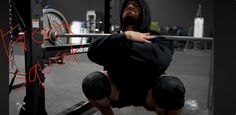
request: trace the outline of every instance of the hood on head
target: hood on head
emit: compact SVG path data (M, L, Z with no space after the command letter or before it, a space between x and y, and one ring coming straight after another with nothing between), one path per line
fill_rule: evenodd
M140 23L141 22L138 26L137 30L136 31L144 32L148 32L150 30L151 18L150 8L149 7L145 0L135 0L139 2L141 10L141 19ZM122 19L122 15L124 11L125 7L125 5L131 0L125 0L122 5L120 16L120 20L121 28L122 31L125 31L125 27L124 27L125 25Z

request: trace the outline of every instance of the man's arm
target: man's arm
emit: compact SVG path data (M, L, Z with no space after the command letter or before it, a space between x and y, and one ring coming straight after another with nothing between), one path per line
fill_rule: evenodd
M92 42L88 51L88 56L90 60L96 63L104 66L107 64L117 63L121 62L124 57L122 56L126 55L125 58L130 58L130 60L135 62L136 63L143 63L151 65L157 66L161 69L167 67L172 59L173 50L173 46L172 42L167 40L164 38L160 38L152 39L152 38L149 34L145 33L141 33L132 31L127 31L122 34L114 34L106 38L100 38L96 39L93 43ZM153 42L151 42L147 40L151 40Z
M169 65L172 60L172 57L174 50L173 42L164 38L157 38L152 40L151 39L152 43L142 43L134 42L130 48L130 53L129 57L132 58L130 59L136 61L136 63L143 63L154 66L155 67L159 69L157 70L165 70Z
M120 34L113 34L110 36L105 38L103 37L95 39L90 45L87 54L89 59L94 62L100 65L102 65L104 66L108 64L114 63L114 61L118 59L118 58L122 56L122 54L126 48L127 46L128 40L125 35L124 33Z

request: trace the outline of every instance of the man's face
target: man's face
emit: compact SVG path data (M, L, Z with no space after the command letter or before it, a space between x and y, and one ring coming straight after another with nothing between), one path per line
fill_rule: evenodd
M131 25L136 24L138 22L140 14L141 14L140 3L139 5L138 1L134 0L130 0L126 5L122 16L123 21Z

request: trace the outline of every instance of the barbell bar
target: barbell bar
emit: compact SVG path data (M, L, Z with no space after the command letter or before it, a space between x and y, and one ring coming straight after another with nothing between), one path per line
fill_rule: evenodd
M182 41L212 41L215 39L212 37L201 37L185 36L179 36L163 35L154 35L154 38L157 38L164 37L169 40ZM113 34L63 34L61 35L56 35L56 37L107 37Z

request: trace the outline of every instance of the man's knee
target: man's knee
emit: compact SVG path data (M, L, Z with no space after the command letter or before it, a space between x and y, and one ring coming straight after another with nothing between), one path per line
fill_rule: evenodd
M98 72L95 72L91 73L85 77L82 83L82 89L86 97L93 100L100 100L106 97L110 97L109 96L111 93L111 86L109 81L107 77L102 73L97 71Z
M181 80L180 81L177 77L169 76L163 76L157 80L153 86L152 91L152 95L153 99L158 107L159 107L165 110L177 110L183 108L185 100L185 89L184 85Z

